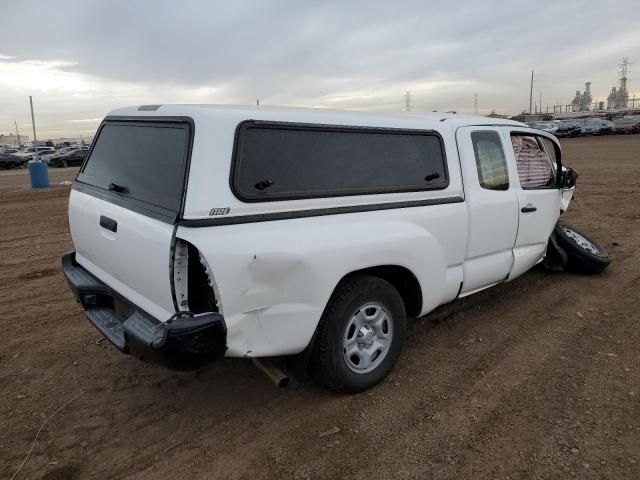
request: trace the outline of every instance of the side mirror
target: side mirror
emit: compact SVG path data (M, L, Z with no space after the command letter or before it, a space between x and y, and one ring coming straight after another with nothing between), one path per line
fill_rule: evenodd
M576 182L578 175L576 171L570 168L562 169L561 175L561 179L560 184L561 188L566 189L570 189L576 186Z

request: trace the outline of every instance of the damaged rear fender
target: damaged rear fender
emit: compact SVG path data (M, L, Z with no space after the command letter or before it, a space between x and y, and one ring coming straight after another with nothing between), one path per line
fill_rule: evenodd
M343 217L323 217L313 223L297 221L279 222L276 228L274 224L237 225L199 228L179 227L177 235L196 246L206 261L215 284L227 327L227 356L270 356L295 354L304 350L309 343L330 297L339 281L351 272L381 265L396 265L411 270L420 284L423 299L422 312L431 310L447 298L445 253L436 238L418 225L404 221L382 220L376 227L377 235L362 234L372 227L371 222L361 222ZM452 281L451 290L454 297L458 284Z

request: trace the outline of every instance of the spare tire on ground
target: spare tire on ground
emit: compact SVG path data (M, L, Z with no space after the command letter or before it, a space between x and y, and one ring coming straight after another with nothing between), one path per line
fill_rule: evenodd
M560 247L565 251L567 259L566 268L577 273L592 275L600 273L606 269L610 262L608 254L604 248L581 232L574 228L564 223L558 222L553 232Z

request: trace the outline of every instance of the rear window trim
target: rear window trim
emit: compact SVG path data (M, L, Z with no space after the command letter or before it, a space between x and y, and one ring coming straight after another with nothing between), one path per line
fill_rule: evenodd
M91 145L75 179L73 188L84 193L94 196L108 202L164 222L172 224L183 218L184 212L195 132L195 125L193 119L187 116L150 116L108 116L103 119L95 135ZM181 203L177 211L126 196L106 189L83 180L83 173L103 128L107 125L129 125L133 123L137 126L156 126L163 124L187 124L187 139L185 173L181 190Z
M438 131L427 129L413 129L385 127L307 123L299 122L273 121L251 119L241 121L236 127L229 180L230 189L236 198L245 203L277 202L279 201L358 196L365 196L396 193L423 192L445 190L450 186L450 177L444 140ZM433 136L438 139L440 146L444 171L444 181L433 187L424 186L388 188L341 190L328 190L320 192L307 192L292 194L274 194L269 196L249 197L243 195L237 185L242 149L241 141L243 133L248 129L256 127L266 129L281 129L311 131L335 132L375 133L406 135Z

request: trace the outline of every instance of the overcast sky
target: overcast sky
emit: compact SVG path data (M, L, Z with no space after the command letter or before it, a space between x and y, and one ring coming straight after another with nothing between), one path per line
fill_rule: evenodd
M543 106L569 102L588 79L595 97L605 97L618 78L618 65L624 55L640 63L640 33L637 0L603 1L523 1L459 0L454 2L352 1L162 1L58 0L54 1L0 0L0 133L10 133L15 119L23 133L31 135L28 96L34 97L37 124L42 138L93 134L100 120L109 110L120 106L154 103L254 103L257 97L264 105L288 105L362 110L403 111L406 91L411 91L412 111L453 110L471 113L476 92L480 113L498 112L517 113L528 107L530 70L536 70L534 98L541 93ZM631 66L629 88L640 96L640 66Z

